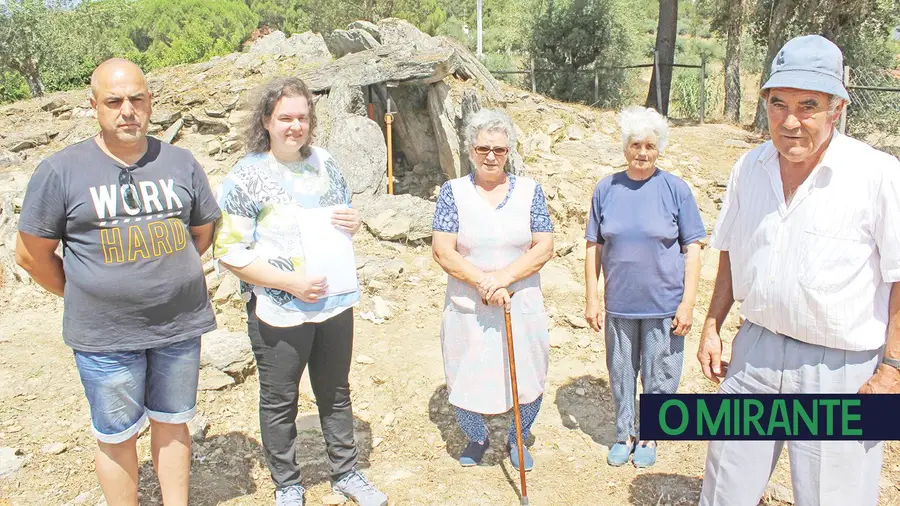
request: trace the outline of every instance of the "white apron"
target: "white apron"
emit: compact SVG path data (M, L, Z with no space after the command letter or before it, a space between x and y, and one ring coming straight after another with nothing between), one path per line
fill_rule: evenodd
M441 332L442 349L450 404L471 411L484 414L504 413L513 407L504 316L502 307L484 305L476 288L450 276L448 283ZM507 203L501 209L493 209L478 193L470 178L466 176L450 181L459 216L459 231L457 237L457 251L484 272L500 270L519 258L531 247L532 238L530 212L536 184L533 180L520 176ZM549 342L548 323L541 290L539 272L508 287L514 294L511 305L511 322L513 331L519 402L524 404L534 401L543 393L549 358Z

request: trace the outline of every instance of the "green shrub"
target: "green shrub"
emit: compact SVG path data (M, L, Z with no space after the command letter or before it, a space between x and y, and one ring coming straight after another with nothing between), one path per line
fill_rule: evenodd
M0 71L0 103L6 103L29 98L30 92L27 83L19 74L8 71Z

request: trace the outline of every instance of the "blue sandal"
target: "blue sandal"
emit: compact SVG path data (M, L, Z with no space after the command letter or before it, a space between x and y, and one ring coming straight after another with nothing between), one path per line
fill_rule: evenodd
M629 459L634 448L634 442L630 440L623 442L621 441L614 444L608 453L607 461L610 466L618 467L623 465L628 462Z
M650 444L652 442L642 441L635 447L632 462L635 467L640 468L652 467L655 464L657 456L657 445L655 441Z
M519 467L518 448L516 444L509 444L508 447L510 460L513 467L518 471ZM523 449L523 456L526 472L532 470L534 466L534 461L526 445Z

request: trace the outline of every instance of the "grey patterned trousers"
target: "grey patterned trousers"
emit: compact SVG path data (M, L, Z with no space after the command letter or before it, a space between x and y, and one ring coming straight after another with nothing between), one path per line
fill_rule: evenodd
M632 435L639 439L639 423L636 423L635 402L638 375L640 374L644 393L676 393L682 373L684 350L684 337L672 334L672 318L628 319L607 315L605 325L606 359L612 393L616 410L616 441L625 441Z

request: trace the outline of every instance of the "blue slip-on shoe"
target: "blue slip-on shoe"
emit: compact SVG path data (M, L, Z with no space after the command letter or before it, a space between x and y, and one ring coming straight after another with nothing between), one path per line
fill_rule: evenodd
M283 487L278 487L275 492L276 506L304 506L304 497L305 489L299 485L291 485Z
M472 441L470 441L462 453L459 459L460 464L464 467L471 467L480 464L486 451L489 447L489 440L485 439L484 443L479 443Z
M631 454L634 449L634 442L616 442L608 452L607 461L610 466L618 467L627 463Z
M657 446L654 441L652 445L647 441L643 441L635 447L632 462L635 467L640 468L644 468L652 466L655 464L657 455Z
M517 470L519 470L519 462L517 444L510 444L508 445L510 461L513 467ZM527 447L523 447L524 468L526 472L532 470L534 466L534 461Z

